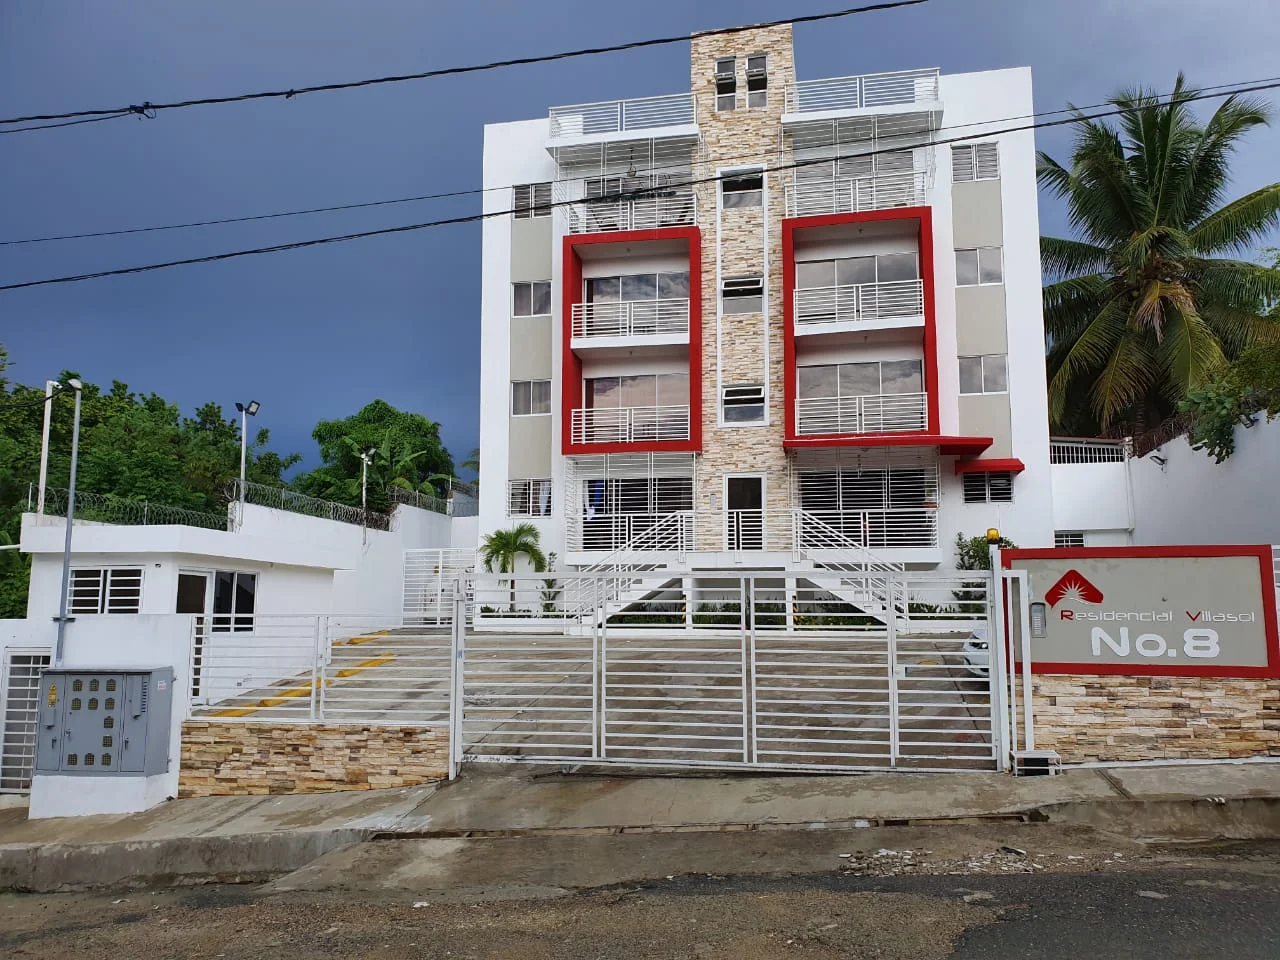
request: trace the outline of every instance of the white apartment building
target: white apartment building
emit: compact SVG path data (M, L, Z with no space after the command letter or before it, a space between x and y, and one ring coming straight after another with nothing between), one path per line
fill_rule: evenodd
M1029 68L946 75L934 69L797 81L790 26L691 38L690 88L676 95L555 107L543 118L485 126L485 210L483 237L480 535L529 520L565 566L583 569L623 566L800 570L822 564L878 562L918 570L951 568L956 534L979 535L994 525L1022 546L1050 546L1054 532L1046 393L1033 133L1003 131L1034 111Z

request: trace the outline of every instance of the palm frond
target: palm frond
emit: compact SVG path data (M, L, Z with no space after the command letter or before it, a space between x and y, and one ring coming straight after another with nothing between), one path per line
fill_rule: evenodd
M1244 261L1220 259L1205 260L1195 259L1186 263L1191 282L1197 290L1198 300L1202 308L1207 304L1220 304L1232 308L1262 314L1273 304L1280 302L1280 268L1268 267Z
M1155 369L1150 352L1140 334L1126 326L1122 336L1117 340L1090 391L1091 405L1104 431L1108 431L1121 415L1151 388L1155 380Z
M1175 309L1170 311L1165 335L1157 350L1157 358L1166 374L1162 391L1170 400L1181 400L1188 392L1204 385L1225 366L1226 360L1219 341L1205 321L1192 310Z
M1045 271L1053 276L1066 278L1085 273L1099 273L1106 270L1110 263L1110 251L1105 247L1081 241L1049 237L1041 237L1040 244L1042 265Z
M1049 403L1051 415L1055 420L1060 419L1066 408L1069 394L1079 381L1105 365L1116 347L1126 335L1129 326L1127 312L1119 300L1109 300L1073 338L1056 344L1050 353Z
M1244 252L1250 249L1280 224L1280 183L1273 183L1227 204L1198 222L1188 233L1194 250L1205 255L1224 250Z

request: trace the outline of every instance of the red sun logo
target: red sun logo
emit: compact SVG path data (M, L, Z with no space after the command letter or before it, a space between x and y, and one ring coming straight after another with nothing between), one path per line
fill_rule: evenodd
M1045 597L1051 607L1056 607L1061 601L1071 601L1092 604L1097 604L1103 601L1104 595L1097 587L1075 569L1070 569L1046 592Z

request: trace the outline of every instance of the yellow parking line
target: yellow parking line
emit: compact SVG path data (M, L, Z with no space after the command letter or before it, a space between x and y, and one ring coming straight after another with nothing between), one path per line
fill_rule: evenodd
M287 688L272 696L260 700L252 706L230 708L214 712L211 716L228 718L249 716L261 709L275 707L286 704L291 700L309 696L314 688L326 682L318 679L310 684ZM348 678L367 670L392 662L395 658L394 654L386 653L361 661L353 666L339 670L335 674L336 678Z

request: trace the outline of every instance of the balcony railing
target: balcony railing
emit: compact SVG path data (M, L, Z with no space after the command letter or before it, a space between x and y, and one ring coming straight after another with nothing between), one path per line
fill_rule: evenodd
M581 303L572 306L572 335L573 339L670 335L687 337L689 329L689 299L658 299L637 301Z
M928 172L922 170L856 177L825 179L797 179L786 186L787 216L794 217L847 213L925 205L928 186Z
M814 324L923 317L923 280L918 279L901 281L798 289L794 291L794 316L797 329Z
M568 550L615 551L631 547L639 551L657 551L683 553L693 547L694 515L690 510L676 513L597 513L589 517L571 516L566 526L566 546Z
M550 109L550 134L553 139L645 130L671 126L684 126L696 123L696 98L690 93L638 99L611 101L555 107Z
M939 94L939 69L928 69L803 81L787 86L785 97L785 113L792 114L901 106L937 102Z
M688 405L655 406L575 409L572 414L571 439L576 444L688 440L690 433L690 409Z
M593 199L565 205L568 232L572 234L656 229L666 227L692 225L696 223L696 203L692 194L678 194L669 196L643 197L629 200Z
M803 550L833 549L836 533L846 540L871 549L902 548L937 548L937 509L932 507L922 506L855 511L814 511L798 513L796 517L796 541Z
M926 393L818 398L801 398L796 401L797 431L800 436L813 435L891 433L923 430L927 426Z
M1055 464L1122 463L1131 454L1129 441L1121 440L1066 438L1055 437L1051 438L1050 463Z

